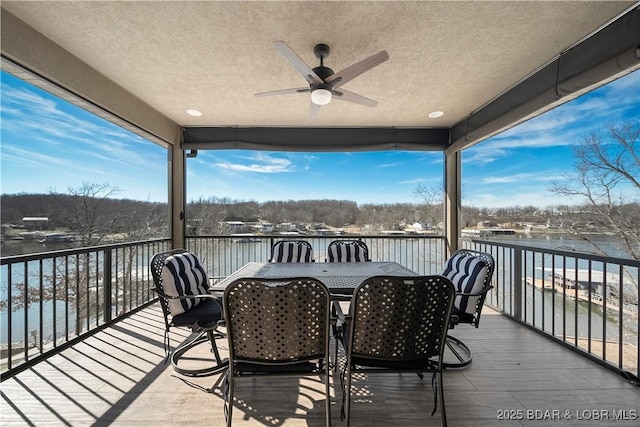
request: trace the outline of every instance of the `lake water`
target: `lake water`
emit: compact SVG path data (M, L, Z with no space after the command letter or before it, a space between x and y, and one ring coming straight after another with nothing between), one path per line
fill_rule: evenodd
M574 235L554 234L539 235L537 234L526 234L522 233L509 236L497 236L490 239L494 241L515 244L519 244L546 249L552 249L573 252L587 253L622 258L629 258L629 256L621 245L609 236L603 235L591 235L587 236L589 241Z
M619 311L609 306L605 317L601 306L565 297L558 286L558 293L551 290L544 290L531 286L526 286L526 304L522 308L527 322L557 336L577 337L590 337L616 341L622 333L624 341L637 345L638 339L638 315L623 314L622 327L619 321ZM559 235L536 236L516 235L491 238L492 241L508 244L522 245L537 248L606 256L629 259L625 251L609 237L600 235L588 237L592 243L575 236ZM590 267L595 271L603 271L605 267L601 262L581 260L577 262L569 256L565 257L555 257L550 255L536 254L535 264L537 268L533 269L534 261L531 254L523 267L523 274L526 278L551 281L550 276L554 268L579 269L586 269ZM625 268L622 272L625 295L634 295L637 302L639 273L637 268ZM620 277L619 266L607 265L607 271ZM507 258L499 268L505 269L505 276L509 277L509 262ZM509 300L508 289L497 291L505 293L504 297ZM498 303L502 301L502 294Z

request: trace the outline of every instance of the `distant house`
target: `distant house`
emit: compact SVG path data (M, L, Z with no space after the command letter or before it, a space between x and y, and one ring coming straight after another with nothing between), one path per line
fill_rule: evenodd
M23 217L22 222L25 229L30 230L40 230L47 229L49 222L49 217Z
M498 225L496 222L492 221L481 221L477 223L477 227L480 228L490 228L497 227Z
M549 218L546 223L546 227L549 229L560 229L564 228L564 223L562 219L555 219Z
M267 233L272 232L273 232L275 227L274 226L272 223L266 221L262 221L261 223L262 231Z
M279 223L276 227L277 229L287 231L294 231L296 228L295 224L287 222L283 223Z
M261 220L258 220L258 222L250 225L251 229L257 232L268 233L273 232L274 228L274 225L269 222Z
M238 221L230 220L228 221L223 221L221 224L232 232L235 232L245 227L246 226L244 221Z

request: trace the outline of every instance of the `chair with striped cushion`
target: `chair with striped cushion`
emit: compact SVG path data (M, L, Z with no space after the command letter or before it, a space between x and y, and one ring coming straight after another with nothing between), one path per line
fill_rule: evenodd
M222 307L218 298L208 293L209 286L207 274L196 256L183 249L177 249L156 254L152 259L150 267L155 287L154 291L158 294L165 321L165 350L175 371L183 375L196 377L216 374L222 372L229 363L221 359L215 340L226 336L217 329L223 321ZM215 359L206 367L191 366L187 368L178 365L181 358L186 362L188 358L183 356L194 347L205 342L209 342ZM183 342L172 352L169 333L172 327L188 327L195 333L194 337ZM193 356L193 360L202 360Z
M451 257L446 261L442 275L450 279L456 288L456 294L450 328L454 328L458 323L465 323L470 324L478 328L482 309L487 292L493 288L491 281L495 265L494 259L491 254L467 249L460 249L453 253ZM464 343L455 337L448 335L446 343L448 348L458 361L450 361L450 358L445 361L445 366L449 368L459 368L469 365L472 361L472 353Z
M327 262L361 262L370 261L368 248L365 242L358 240L334 240L329 245L327 249Z
M309 242L300 240L284 240L276 242L272 247L270 262L314 262L313 251L311 244Z

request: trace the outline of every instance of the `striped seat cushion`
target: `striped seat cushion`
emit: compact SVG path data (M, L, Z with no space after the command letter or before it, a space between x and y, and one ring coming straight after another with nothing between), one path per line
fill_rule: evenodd
M456 287L456 293L478 293L482 291L487 273L487 266L483 261L476 257L462 253L452 256L446 263L442 275L450 279ZM457 295L453 306L462 313L475 314L476 310L476 305L481 295L473 296Z
M271 262L313 262L313 250L307 242L287 241L281 241L273 245Z
M363 262L367 261L367 255L364 248L354 243L340 243L330 245L328 249L327 258L329 262Z
M162 271L162 277L164 293L170 296L203 295L208 294L208 281L206 273L199 261L198 258L187 252L172 255L166 258L164 264ZM175 316L183 313L200 303L203 299L169 299L168 303L171 314Z

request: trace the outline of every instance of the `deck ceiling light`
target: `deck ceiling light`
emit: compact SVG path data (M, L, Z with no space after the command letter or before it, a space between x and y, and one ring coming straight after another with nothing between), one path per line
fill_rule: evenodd
M444 112L440 111L433 111L429 115L428 114L429 118L436 118L440 117L444 115Z
M197 117L202 116L202 113L199 111L194 109L190 109L186 111L189 115Z
M326 105L331 101L332 97L332 92L325 88L320 87L315 89L311 92L311 99L314 104L321 105Z

